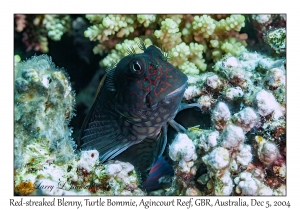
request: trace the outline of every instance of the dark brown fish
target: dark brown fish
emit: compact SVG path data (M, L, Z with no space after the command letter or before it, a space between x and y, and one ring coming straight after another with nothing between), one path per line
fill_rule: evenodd
M146 48L143 42L139 42L139 47L145 51L140 54L135 54L133 50L129 50L129 55L120 60L116 67L109 71L104 78L101 85L94 103L89 112L83 124L79 144L82 149L96 149L99 151L100 163L112 159L131 162L135 167L139 169L142 175L146 176L151 167L164 151L167 143L167 127L169 123L178 131L184 131L184 128L178 124L173 120L179 110L190 107L187 105L182 107L181 102L184 92L187 87L187 76L168 62L166 57L158 47L152 45Z

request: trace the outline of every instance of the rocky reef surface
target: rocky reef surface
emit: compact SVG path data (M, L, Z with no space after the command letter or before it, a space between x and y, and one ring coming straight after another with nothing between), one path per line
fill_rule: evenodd
M69 79L64 70L57 68L47 55L32 57L33 58L15 65L15 102L14 163L15 173L14 177L15 193L19 195L144 195L145 193L138 188L138 178L133 166L129 163L123 163L119 161L111 161L105 164L100 164L98 159L99 155L98 151L94 150L75 152L76 145L73 139L71 138L72 130L69 126L69 122L74 114L75 102L75 95L71 88Z

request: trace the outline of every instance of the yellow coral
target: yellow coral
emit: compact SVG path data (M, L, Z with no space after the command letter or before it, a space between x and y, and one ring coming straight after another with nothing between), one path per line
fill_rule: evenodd
M148 27L151 23L154 23L156 19L156 15L150 15L140 14L142 15L137 15L137 20L141 25L142 23L144 27Z
M182 41L181 38L181 32L179 32L179 24L177 23L173 20L169 18L168 18L161 22L161 30L156 30L154 33L154 34L158 40L158 43L161 44L161 47L166 50L170 50L171 49L177 45Z
M91 23L96 24L101 24L103 20L103 18L107 15L99 14L94 15L96 14L89 14L87 15L86 16L86 17Z
M88 28L84 33L84 35L92 40L97 40L101 41L101 42L109 39L108 37L112 35L116 35L118 37L125 37L132 33L137 26L136 19L136 15L123 15L117 14L115 15L105 15L105 17L101 16L86 16L87 18L91 20L91 22L102 22Z
M202 38L207 38L213 34L216 26L216 21L209 16L205 15L201 16L196 16L194 17L194 21L192 22L194 33L194 39L199 42L200 42L204 39Z
M60 15L46 14L43 20L43 24L47 30L48 31L48 35L52 40L57 41L61 40L62 35L68 31L72 30L71 29L71 19L69 15Z
M168 18L169 19L171 19L179 25L182 21L182 19L184 15L178 14L162 14L164 15L160 15L160 17L158 19L158 23L161 24L161 22Z
M205 46L197 43L193 43L193 42L188 45L183 42L171 49L172 58L170 61L174 66L179 68L182 71L187 74L199 74L200 70L203 71L205 70L207 65L206 65L202 55L206 48Z
M112 50L110 54L105 57L100 63L100 66L107 67L112 66L116 63L120 61L123 57L127 55L127 49L132 46L136 53L142 53L142 50L138 47L136 37L136 41L132 40L125 39L123 42L116 45L115 49ZM146 46L147 47L151 45L152 45L152 41L149 39L145 39L144 42Z
M245 17L242 15L230 15L232 16L225 18L227 19L222 19L216 23L216 32L221 31L229 31L231 30L238 31L242 30L240 29L245 26Z
M245 48L246 44L244 41L241 41L236 38L230 37L232 38L227 38L223 40L211 40L210 43L212 48L212 57L215 62L221 58L224 54L230 55L237 56L241 55L243 52L247 51L246 46Z
M34 193L35 187L35 185L31 182L20 182L20 184L16 186L15 187L14 191L17 193L21 194L23 196L30 195L33 191Z
M199 74L199 70L194 63L193 63L189 61L185 61L184 63L179 66L179 69L186 74Z
M212 57L215 62L221 58L224 54L228 54L237 56L241 54L242 52L246 51L246 43L244 40L240 40L240 35L238 33L245 24L245 17L242 15L231 15L225 19L220 19L222 20L217 21L211 18L211 16L204 15L202 16L195 16L193 23L192 21L193 29L194 39L201 43L209 42L211 49L212 47L211 53Z
M245 39L248 37L238 33L245 24L245 17L242 15L177 15L171 14L163 15L148 15L140 14L138 15L88 15L86 16L94 25L85 31L85 36L93 40L99 40L100 42L94 49L94 53L98 53L102 55L110 52L110 54L100 62L100 66L108 66L120 60L126 54L125 45L130 42L122 40L129 35L133 37L143 37L151 38L151 44L157 42L159 47L163 50L172 53L172 58L170 61L173 65L186 73L194 73L207 70L207 61L213 60L215 62L219 60L222 56L226 54L238 56L247 49ZM159 28L155 30L155 26L154 22L158 23ZM206 58L202 57L205 52ZM139 31L140 27L145 28ZM115 46L117 50L112 50Z
M189 56L188 55L188 60L192 62L196 65L199 70L204 71L206 70L207 64L205 64L205 61L202 54L206 51L206 46L204 45L192 42L192 43L189 44L190 52L191 52Z
M183 64L186 60L187 62L187 57L190 53L190 50L187 44L186 46L186 43L180 43L180 44L171 49L170 53L171 51L172 59L170 61L174 66L178 66Z

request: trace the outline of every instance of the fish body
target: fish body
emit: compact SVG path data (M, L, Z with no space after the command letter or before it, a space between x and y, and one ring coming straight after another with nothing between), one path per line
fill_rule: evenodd
M131 54L120 60L116 67L110 70L103 79L94 103L91 108L83 124L78 144L83 149L98 149L100 161L102 163L108 160L115 159L131 162L145 177L151 167L162 154L167 143L167 129L168 123L173 122L176 115L180 108L180 104L187 85L187 76L168 62L160 49L153 45L147 47L143 47L144 52L140 54Z

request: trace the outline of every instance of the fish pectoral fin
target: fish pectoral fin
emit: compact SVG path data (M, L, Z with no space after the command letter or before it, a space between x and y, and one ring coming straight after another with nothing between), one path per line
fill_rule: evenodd
M183 110L193 108L199 109L199 111L202 111L201 108L200 104L196 103L189 104L183 103L181 103L177 112L177 113Z
M159 179L163 176L168 177L172 177L174 174L174 170L171 164L169 164L169 163L164 156L161 156L155 163L151 169L147 178L147 180L142 183L142 187L147 191L149 192L155 190L156 190L162 187L162 184L160 184Z
M98 150L99 154L99 158L101 163L105 162L106 160L110 160L112 159L133 145L138 142L131 141L125 136L124 136L118 123L116 119L115 120L112 116L102 117L101 121L96 121L89 123L88 128L84 130L84 135L82 139L83 143L82 148L85 149L94 149Z
M124 162L130 162L135 167L136 171L138 171L141 176L142 181L145 181L148 176L150 170L164 151L166 146L167 141L166 130L166 126L164 126L161 133L159 134L157 138L146 138L142 141L141 142L134 145L133 145L123 152L118 155L113 159L118 160Z
M82 146L83 149L96 149L99 153L100 164L108 160L112 159L133 145L134 144L121 135L118 136L109 134L102 137L94 138L89 141L84 137L83 139L85 143Z
M166 125L162 127L162 132L160 136L157 140L158 146L157 145L156 150L157 148L156 155L157 153L156 158L153 163L154 164L157 160L163 153L165 150L167 142L167 125Z
M196 108L197 111L201 111L201 108L199 104L197 103L188 104L184 103L181 103L177 111L177 114L182 111L187 109L191 109ZM180 133L184 133L186 132L186 128L180 124L178 123L173 119L174 120L169 121L169 123L175 130L176 131Z
M178 132L181 133L185 133L186 131L186 129L181 125L174 120L172 120L168 123Z

